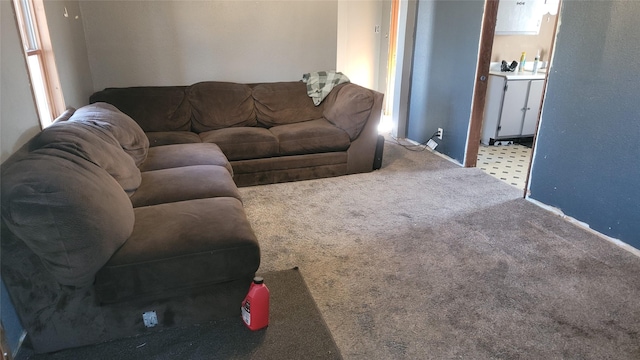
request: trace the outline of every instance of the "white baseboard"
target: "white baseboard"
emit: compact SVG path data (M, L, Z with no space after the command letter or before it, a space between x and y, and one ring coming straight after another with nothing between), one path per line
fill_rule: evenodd
M437 151L430 148L428 148L428 151L439 156L444 159L449 161L459 166L463 166L461 163L454 159L442 153ZM401 138L404 141L411 143L412 145L419 146L427 146L410 139L406 138ZM401 139L399 138L398 138L399 141Z
M527 195L526 200L536 205L561 217L571 223L586 230L591 233L600 237L635 255L635 256L640 257L640 250L618 239L608 236L597 231L591 228L589 225L563 213L559 208L553 207L531 198Z

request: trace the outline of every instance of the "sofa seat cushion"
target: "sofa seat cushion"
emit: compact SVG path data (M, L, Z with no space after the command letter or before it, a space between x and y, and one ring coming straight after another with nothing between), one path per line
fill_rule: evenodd
M120 185L126 192L131 193L137 189L141 182L141 174L132 157L127 154L110 132L91 123L65 121L53 124L37 134L29 144L30 150L34 150L44 148L61 150L89 161L108 172Z
M184 167L147 171L142 173L142 184L130 198L134 207L146 206L188 200L215 197L232 197L240 199L240 195L230 173L225 167L214 165L197 165Z
M265 83L256 85L253 89L253 94L258 122L268 127L288 124L317 119L322 117L323 105L315 106L312 99L308 96L306 86L302 81L296 82L287 82Z
M145 132L156 131L187 131L191 129L191 112L190 105L186 97L187 86L149 86L145 87L108 88L93 94L90 98L90 103L105 102L113 105L137 122Z
M147 158L144 163L140 166L140 171L147 171L198 165L216 165L225 167L230 174L234 174L232 168L224 154L216 144L210 143L190 143L188 144L175 144L162 146L158 146L150 148Z
M208 81L210 82L202 82L192 85L188 91L188 95L189 101L192 107L192 129L198 133L213 130L237 126L253 126L257 125L256 116L253 97L251 88L245 84Z
M131 118L112 105L107 103L97 103L85 106L75 111L73 115L69 118L68 122L83 122L103 129L109 132L118 142L124 151L132 157L137 165L141 164L145 160L149 146L149 142L147 137L141 127Z
M2 219L9 229L40 257L44 266L60 284L81 287L93 284L95 274L131 234L134 226L134 212L129 198L116 181L106 171L86 159L58 149L44 148L33 151L25 158L3 170L1 183Z
M223 129L210 131L199 134L202 141L207 142L214 143L219 146L224 154L230 161L277 156L279 147L277 138L268 129L257 127L234 127Z
M149 147L168 145L174 144L193 143L197 143L201 142L200 137L196 133L189 131L171 131L167 132L147 132L146 135L149 140Z
M349 135L344 131L336 127L324 119L318 119L299 123L286 125L276 126L269 129L279 141L279 151L280 155L295 155L339 151L343 151L349 148L350 144Z
M258 242L247 219L241 203L237 198L217 197L143 207L134 209L136 220L132 235L97 274L95 286L98 297L104 303L111 303L127 299L145 297L158 298L177 292L183 293L189 289L239 279L255 273L260 264L260 252Z

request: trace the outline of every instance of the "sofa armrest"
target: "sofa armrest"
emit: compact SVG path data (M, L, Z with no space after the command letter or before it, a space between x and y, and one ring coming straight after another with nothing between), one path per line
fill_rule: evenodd
M375 99L374 92L363 87L353 84L344 84L346 85L334 89L331 94L332 96L327 97L323 114L324 118L330 122L335 126L343 130L348 134L351 141L355 140L365 126L373 110L373 106Z
M383 94L351 83L334 88L335 93L329 95L326 100L324 114L326 119L349 134L351 140L351 144L347 152L348 157L347 170L349 174L372 171L378 134L377 130L381 115L383 102Z

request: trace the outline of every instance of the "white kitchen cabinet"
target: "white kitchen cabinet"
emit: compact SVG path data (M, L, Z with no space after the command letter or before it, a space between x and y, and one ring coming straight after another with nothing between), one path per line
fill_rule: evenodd
M535 134L542 98L544 84L544 80L531 80L529 86L527 101L522 130L522 136L532 136Z
M535 35L539 34L541 24L544 13L545 5L544 0L500 0L497 17L495 32L496 35Z
M483 122L481 142L486 145L493 145L495 141L506 140L513 140L534 135L541 103L544 83L544 76L517 76L497 75L489 74L487 97Z

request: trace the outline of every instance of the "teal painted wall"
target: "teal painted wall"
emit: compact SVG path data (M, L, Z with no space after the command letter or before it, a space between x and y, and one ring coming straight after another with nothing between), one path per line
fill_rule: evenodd
M436 150L462 163L464 159L471 109L482 21L485 2L472 0L463 1L453 0L419 1L418 6L407 130L407 138L421 143L427 141L439 127L444 129L444 136Z
M567 215L586 223L596 231L621 240L640 249L640 32L640 1L569 1L563 1L556 47L540 124L530 183L531 198L558 208Z

